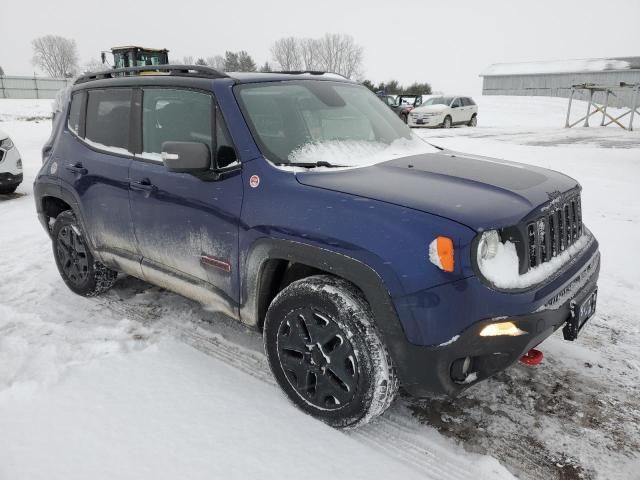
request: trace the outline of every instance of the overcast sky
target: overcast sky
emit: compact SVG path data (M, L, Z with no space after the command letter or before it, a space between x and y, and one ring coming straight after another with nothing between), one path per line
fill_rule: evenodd
M479 0L457 1L453 0L385 2L376 7L375 1L331 0L271 0L185 0L181 1L149 0L74 1L70 0L3 0L0 18L0 64L8 74L33 74L31 39L46 34L54 34L76 39L82 64L114 45L131 44L168 48L170 59L192 54L195 58L223 54L225 50L247 50L259 65L271 59L269 45L282 36L317 37L327 32L351 34L365 49L364 65L365 77L377 82L397 78L402 82L429 81L436 91L476 94L481 88L480 72L491 63L579 58L640 55L640 0L554 0Z

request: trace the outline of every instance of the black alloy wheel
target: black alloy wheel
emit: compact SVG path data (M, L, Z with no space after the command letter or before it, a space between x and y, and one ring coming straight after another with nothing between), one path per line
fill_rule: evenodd
M74 225L65 225L59 230L56 241L56 248L61 268L69 282L77 286L81 286L87 280L90 265L86 246L83 239L75 229Z
M280 361L288 381L301 397L319 409L332 410L344 407L352 401L358 385L358 366L352 345L338 325L328 314L311 307L307 307L292 311L286 316L278 331L277 346Z

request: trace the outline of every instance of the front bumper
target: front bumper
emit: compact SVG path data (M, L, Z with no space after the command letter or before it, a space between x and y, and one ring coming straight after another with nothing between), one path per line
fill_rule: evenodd
M437 346L423 346L407 344L403 350L402 358L397 359L402 386L412 395L420 397L435 393L443 393L454 396L470 386L505 369L517 361L525 353L539 344L564 325L571 316L571 305L573 301L580 301L588 295L596 288L600 266L600 255L597 248L586 262L582 263L559 288L545 295L543 303L534 307L532 312L521 314L495 315L476 322L448 340ZM479 333L489 323L511 321L528 334L517 336L480 337ZM457 381L453 379L460 364L467 356L471 360L466 381Z
M429 116L421 118L422 122L423 123L419 123L418 120L409 115L408 120L408 125L411 127L436 127L442 125L444 120L444 116L437 115L435 116Z
M0 187L12 187L20 184L23 180L23 173L15 174L5 172L0 174Z

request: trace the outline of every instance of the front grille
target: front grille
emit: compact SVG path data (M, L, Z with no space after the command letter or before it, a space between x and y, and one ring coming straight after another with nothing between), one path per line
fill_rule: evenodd
M543 215L528 223L526 231L529 268L537 266L559 255L570 246L577 241L583 232L581 212L581 201L579 193L569 197L563 197L552 202Z

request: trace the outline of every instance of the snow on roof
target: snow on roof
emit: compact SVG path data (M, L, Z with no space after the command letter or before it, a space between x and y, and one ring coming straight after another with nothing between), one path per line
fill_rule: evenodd
M582 59L551 61L510 63L501 63L490 65L479 76L501 76L535 74L546 74L601 71L612 70L626 70L632 68L640 68L640 57L628 57L622 58Z

